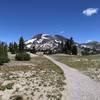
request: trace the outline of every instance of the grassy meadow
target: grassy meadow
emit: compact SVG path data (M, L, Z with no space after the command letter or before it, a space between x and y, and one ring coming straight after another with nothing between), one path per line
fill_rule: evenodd
M98 80L100 80L100 55L94 55L80 56L72 55L60 54L56 54L51 56L58 61L63 63L73 68L77 69L82 72L89 76L93 79Z

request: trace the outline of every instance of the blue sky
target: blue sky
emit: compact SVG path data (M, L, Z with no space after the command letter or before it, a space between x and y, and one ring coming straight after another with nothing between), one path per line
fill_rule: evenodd
M80 42L81 43L86 42L89 40L95 40L100 41L100 0L0 0L0 40L3 41L9 42L12 41L18 41L19 37L22 36L26 39L28 39L34 36L35 34L43 32L51 34L59 34L68 37L73 37L76 42Z

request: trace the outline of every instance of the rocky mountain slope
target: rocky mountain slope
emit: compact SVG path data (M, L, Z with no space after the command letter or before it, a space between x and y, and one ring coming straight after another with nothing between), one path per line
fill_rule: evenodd
M81 44L81 46L89 48L93 49L91 48L94 48L100 50L100 42L95 41L91 41L91 42Z
M35 49L38 50L47 50L48 49L55 50L59 48L59 44L61 44L62 40L64 42L68 39L64 37L59 35L54 35L54 36L43 33L41 33L36 35L33 37L33 38L26 41L25 42L26 45L28 49L32 49L34 45L35 47Z

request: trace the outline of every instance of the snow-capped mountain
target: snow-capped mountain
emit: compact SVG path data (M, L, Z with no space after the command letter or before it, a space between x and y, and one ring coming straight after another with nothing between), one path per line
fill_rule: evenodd
M34 47L32 46L34 46L36 50L45 50L49 49L54 50L58 49L60 43L61 45L62 41L64 42L68 39L64 37L59 35L55 35L53 36L48 34L42 33L39 34L35 35L34 37L26 41L25 42L27 48L30 49Z
M53 36L48 34L42 33L35 35L34 37L26 41L25 42L27 49L31 50L31 48L32 50L34 46L36 50L39 51L52 50L53 52L57 52L58 50L58 52L62 50L61 48L63 47L60 45L63 41L64 44L68 39L60 35L53 35ZM93 54L100 53L100 42L92 41L91 42L80 44L75 42L76 45L78 49L78 52L81 53L83 52L84 54L84 52L90 54L91 54L95 53Z

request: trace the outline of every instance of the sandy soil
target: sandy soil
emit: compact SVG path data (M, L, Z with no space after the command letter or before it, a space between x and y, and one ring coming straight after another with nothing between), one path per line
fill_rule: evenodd
M51 62L43 57L44 58L39 57L36 59L37 55L30 54L32 58L31 61L23 61L25 62L19 61L15 61L14 58L16 56L9 53L8 55L11 60L10 62L1 66L0 67L0 100L66 100L63 97L64 89L64 85L66 85L64 81L64 76L63 74L59 74L57 71L52 68L52 66L56 67L56 65ZM37 60L38 58L39 62L39 66L38 67L38 62ZM46 65L45 67L43 66ZM57 68L59 68L58 66Z

